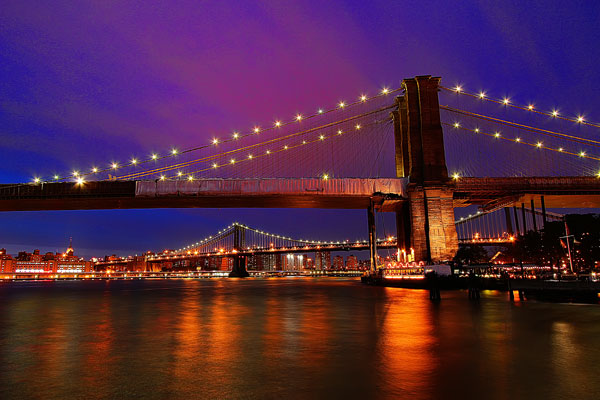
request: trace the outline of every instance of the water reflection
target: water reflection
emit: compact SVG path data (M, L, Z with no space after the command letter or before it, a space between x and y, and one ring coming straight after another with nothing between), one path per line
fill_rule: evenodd
M600 360L600 352L595 344L600 331L600 307L528 302L510 304L505 293L484 292L480 302L469 302L464 292L444 292L441 303L430 302L426 291L361 286L356 280L316 278L298 279L278 279L88 282L13 283L0 285L0 398L353 398L451 398L455 397L518 398L595 398L598 390L594 371Z

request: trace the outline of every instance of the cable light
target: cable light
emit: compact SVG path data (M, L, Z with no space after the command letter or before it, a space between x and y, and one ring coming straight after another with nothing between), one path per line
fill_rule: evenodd
M344 107L351 106L374 99L387 94L402 90L399 88L391 90L384 86L380 94L369 97L363 94L356 102L347 104L344 102ZM140 164L159 159L166 158L178 155L180 152L174 147L169 154L161 156L153 153L149 159L139 161ZM110 170L114 170L127 167L138 163L122 164L112 163L110 169L97 170L81 175L84 176L97 173L106 172ZM336 108L331 110L318 109L317 113L309 116L305 117L300 114L296 115L295 123L303 119L310 118L335 110ZM205 148L207 146L200 146L188 149L187 149L182 152L185 153ZM238 139L249 135L242 135L234 131L233 139ZM53 180L68 179L66 178L56 178L56 175ZM281 123L281 126L286 125L290 123ZM227 139L223 142L229 141Z
M580 152L578 153L567 151L563 147L556 148L544 146L542 142L531 143L523 141L521 138L517 137L513 139L508 137L500 136L499 139L521 144L527 145L535 148L547 150L575 156L582 158L600 161L600 157L596 156L591 156L584 152ZM460 126L457 128L453 124L442 122L443 125L451 126L457 129L471 132L490 137L496 138L495 133L489 133L475 130Z
M563 116L559 115L559 111L555 109L551 111L546 111L538 110L531 104L526 106L524 105L512 104L508 98L499 99L487 97L484 92L477 93L472 93L465 91L460 87L450 88L439 85L439 88L454 93L480 99L518 109L533 112L542 115L561 119L572 122L595 127L600 129L600 124L586 121L583 116L571 117Z
M261 155L253 156L252 159L254 159L285 151L289 149L295 149L309 143L317 143L323 141L319 138L317 138L308 142L304 140L301 144L290 145L286 145L279 149L274 151L268 150ZM233 159L228 163L221 164L213 163L212 167L199 169L185 174L180 171L177 176L179 177L182 175L188 175L194 173L199 173L225 166L238 165L238 164L247 161L251 160L247 158L238 161ZM355 127L357 132L360 130L362 126L358 125ZM335 136L324 136L323 140L327 139L334 137Z

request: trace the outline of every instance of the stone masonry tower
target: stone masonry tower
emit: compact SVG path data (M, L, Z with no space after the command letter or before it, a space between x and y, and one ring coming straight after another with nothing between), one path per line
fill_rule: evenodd
M398 246L400 250L404 249L408 252L413 248L416 261L438 262L452 259L458 248L458 241L454 222L453 191L446 167L442 127L440 121L438 90L440 78L428 76L418 76L402 81L404 95L397 98L398 108L392 114L394 122L396 165L396 176L409 178L408 193L408 201L403 203L397 211Z

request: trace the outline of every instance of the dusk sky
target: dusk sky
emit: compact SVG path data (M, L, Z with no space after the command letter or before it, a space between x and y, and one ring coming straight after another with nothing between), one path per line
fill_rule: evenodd
M5 0L0 3L0 183L30 182L33 176L71 170L171 148L185 148L208 142L213 135L272 121L275 116L288 116L334 104L341 98L355 98L362 92L373 93L385 86L397 88L403 78L428 74L442 77L442 83L452 87L458 83L475 92L483 89L500 97L507 95L523 104L532 101L546 110L557 106L571 114L584 113L589 120L599 121L600 92L596 88L600 49L600 4L593 2L535 1L430 1L199 2L195 1L160 2L33 2ZM122 210L0 213L0 245L11 253L38 248L46 251L64 250L71 235L78 254L88 257L115 253L124 255L190 244L235 221L290 236L328 240L367 238L366 211L235 209L186 209L182 210Z

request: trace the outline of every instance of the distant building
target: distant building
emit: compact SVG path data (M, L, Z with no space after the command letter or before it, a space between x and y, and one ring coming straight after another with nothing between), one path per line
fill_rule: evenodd
M292 253L284 255L282 262L283 261L282 269L285 271L301 271L304 267L304 255L298 254L293 254Z
M311 270L315 269L314 268L314 260L310 258L307 257L306 260L306 269Z
M345 266L343 257L339 255L336 255L333 259L333 269L336 270L344 270Z
M1 250L0 248L0 273L5 272L14 272L15 265L16 261L12 256L6 253L6 249L2 248Z
M315 261L314 265L316 270L327 270L331 269L331 255L329 251L317 251L315 254Z
M265 254L254 254L247 257L247 270L264 271L272 271L276 269L278 263L277 260L279 257L279 255L271 253Z
M5 249L0 249L0 272L8 273L43 274L63 274L84 273L92 271L92 263L74 256L74 251L71 242L65 253L48 253L41 255L39 250L37 249L30 253L23 251L19 253L15 260L9 255L7 255Z
M351 255L347 257L346 264L346 269L352 271L358 270L359 269L359 265L357 257L353 255Z

